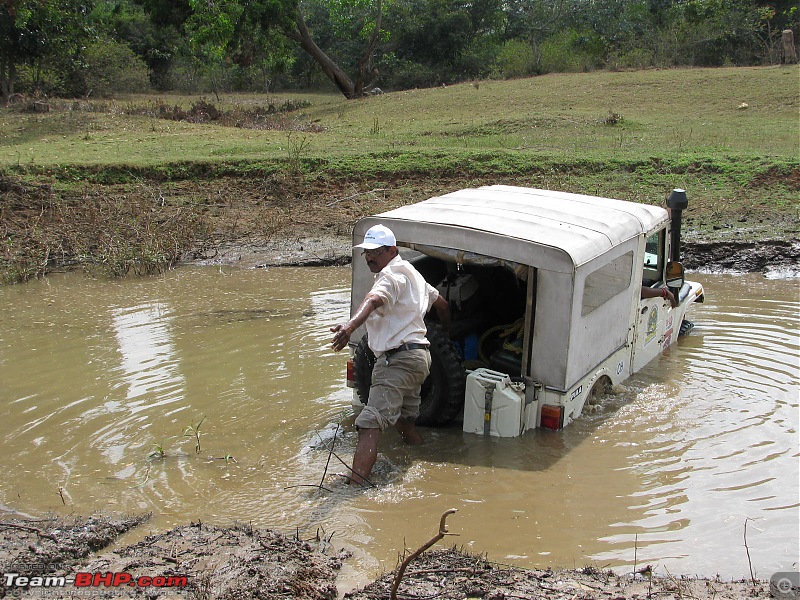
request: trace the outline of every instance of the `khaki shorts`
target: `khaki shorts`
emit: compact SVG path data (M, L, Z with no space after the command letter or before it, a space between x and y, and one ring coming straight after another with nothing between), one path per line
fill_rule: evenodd
M355 425L359 428L378 429L382 431L396 423L399 418L414 419L418 416L421 402L420 391L421 385L429 375L431 362L429 349L414 349L397 352L389 356L384 354L376 360L372 375L372 383L367 404L355 420Z

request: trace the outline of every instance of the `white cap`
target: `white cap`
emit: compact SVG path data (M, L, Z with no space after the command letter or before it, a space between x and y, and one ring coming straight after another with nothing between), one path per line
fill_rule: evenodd
M363 248L369 250L376 249L383 246L396 246L396 238L392 231L387 227L380 224L372 227L366 232L363 242L353 247L357 248Z

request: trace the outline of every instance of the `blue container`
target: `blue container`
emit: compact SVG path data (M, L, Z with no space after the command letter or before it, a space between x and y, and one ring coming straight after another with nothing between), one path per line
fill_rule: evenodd
M477 333L472 333L465 337L464 344L464 360L477 360L478 356L478 345L479 339Z

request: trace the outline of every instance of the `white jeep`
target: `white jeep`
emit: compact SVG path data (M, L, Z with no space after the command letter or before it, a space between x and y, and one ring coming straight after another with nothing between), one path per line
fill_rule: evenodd
M361 243L368 228L380 223L394 231L401 254L413 263L420 273L449 300L454 318L447 336L429 314L428 333L432 356L432 371L422 390L420 425L445 425L460 417L465 431L498 436L515 436L537 427L560 429L582 414L601 391L630 377L692 327L684 318L689 304L704 301L702 285L684 280L679 258L681 213L687 204L684 190L673 190L667 202L670 209L592 196L510 186L489 186L462 190L359 220L354 229L353 244ZM348 385L354 388L354 406L357 410L367 399L374 359L362 328L351 337ZM372 285L373 277L357 250L353 254L351 312L355 310ZM672 306L663 289L672 291L678 306Z

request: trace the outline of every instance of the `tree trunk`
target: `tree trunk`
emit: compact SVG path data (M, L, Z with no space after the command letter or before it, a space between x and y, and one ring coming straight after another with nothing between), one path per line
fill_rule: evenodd
M794 42L793 30L789 29L785 29L782 33L782 64L796 64L798 61L797 53Z
M0 60L0 98L7 100L14 94L15 72L15 66L14 61L6 57L2 57Z
M376 22L375 27L364 52L358 62L358 78L356 82L355 93L357 97L363 95L365 88L369 87L377 77L378 71L372 63L372 55L380 35L382 15L382 0L377 0L376 15Z
M301 47L322 69L325 74L336 86L345 97L349 99L359 98L364 95L364 90L374 81L379 73L372 63L372 56L380 36L382 12L382 0L377 0L376 25L364 51L358 62L358 70L354 80L315 43L304 20L299 4L296 5L296 19L297 31L285 32L287 36L297 42Z
M298 4L296 7L296 20L299 35L295 37L302 49L310 55L320 66L325 74L336 86L343 94L346 98L351 99L356 97L355 90L355 85L348 75L315 43L306 25Z

